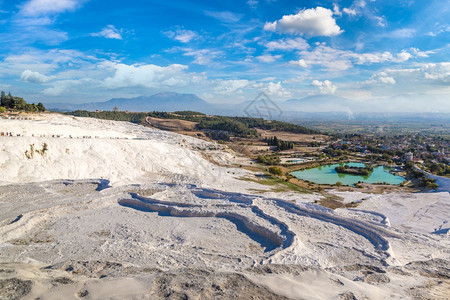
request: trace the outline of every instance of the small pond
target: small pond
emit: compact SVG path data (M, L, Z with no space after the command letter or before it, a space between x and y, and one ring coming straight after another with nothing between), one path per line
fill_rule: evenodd
M304 170L295 171L290 174L300 179L307 180L319 184L335 184L336 182L340 182L344 185L353 185L360 181L366 183L387 183L393 185L398 185L405 180L403 177L389 173L391 169L389 167L379 166L373 168L373 172L366 176L347 174L338 173L335 171L335 167L345 164L333 164L331 165L326 165ZM364 163L346 163L346 165L357 167L364 167Z

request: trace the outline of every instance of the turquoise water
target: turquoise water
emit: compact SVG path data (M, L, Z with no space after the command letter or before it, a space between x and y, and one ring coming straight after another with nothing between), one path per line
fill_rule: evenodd
M381 183L385 182L392 185L398 185L405 180L403 177L389 173L390 168L381 166L375 167L370 175L366 176L346 174L337 173L334 169L336 167L344 164L335 164L331 165L328 165L292 172L292 175L300 179L309 181L320 184L334 184L338 181L345 185L353 185L359 181L366 183ZM364 167L364 163L347 163L344 165L348 165L358 167Z

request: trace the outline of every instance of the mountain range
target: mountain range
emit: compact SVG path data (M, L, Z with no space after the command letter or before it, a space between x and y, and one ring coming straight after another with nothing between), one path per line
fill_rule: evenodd
M89 110L112 110L116 108L122 111L173 111L190 110L202 112L207 114L222 115L262 117L280 119L306 115L321 116L334 116L334 118L353 118L358 115L372 113L380 114L393 113L425 113L430 114L441 113L447 116L450 111L449 101L436 98L416 99L412 99L406 95L400 95L393 98L374 100L357 101L331 95L317 95L309 96L299 99L290 99L283 102L274 102L267 97L235 104L216 104L208 102L193 94L184 94L172 92L164 92L148 96L142 96L131 98L114 98L104 102L95 102L78 104L58 103L45 103L46 109L58 111ZM264 115L269 111L270 115Z

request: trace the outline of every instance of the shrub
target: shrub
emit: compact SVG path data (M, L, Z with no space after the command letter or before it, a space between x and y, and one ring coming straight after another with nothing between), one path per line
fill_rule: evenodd
M269 167L269 172L272 174L277 176L281 176L283 174L283 170L279 167Z

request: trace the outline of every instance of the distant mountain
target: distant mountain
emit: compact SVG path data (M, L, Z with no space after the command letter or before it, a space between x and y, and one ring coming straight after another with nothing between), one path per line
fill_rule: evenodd
M312 95L314 96L309 96L299 99L290 99L280 104L281 108L288 111L313 112L347 112L354 109L355 107L360 105L360 102L330 95Z
M202 111L200 112L210 113L214 110L214 106L193 94L183 94L171 92L167 92L163 93L159 93L151 96L141 96L133 98L114 98L104 102L95 102L80 104L46 103L46 108L53 110L65 111L80 110L113 110L115 106L122 111L132 111L136 112L149 111L166 111L189 110Z
M276 109L282 113L273 112L272 117L281 119L302 118L325 116L336 118L346 118L350 119L357 118L359 114L370 113L387 113L393 113L397 115L405 113L409 114L416 113L442 113L447 115L450 111L449 100L424 94L414 98L408 95L399 95L389 98L358 101L330 95L314 95L298 99L290 99L284 102L273 101ZM264 115L265 104L257 101L251 100L235 104L215 104L207 102L193 94L185 94L170 92L165 92L149 96L142 96L131 98L114 98L104 102L95 102L80 104L50 103L45 103L46 109L61 111L86 110L111 110L115 107L122 111L132 111L137 112L191 110L213 115L244 116L260 117ZM253 115L254 111L258 112Z

